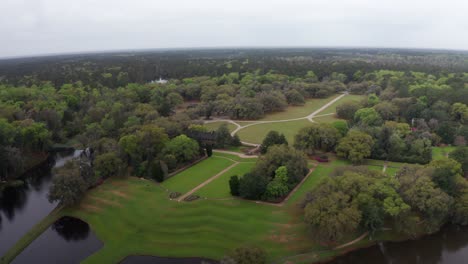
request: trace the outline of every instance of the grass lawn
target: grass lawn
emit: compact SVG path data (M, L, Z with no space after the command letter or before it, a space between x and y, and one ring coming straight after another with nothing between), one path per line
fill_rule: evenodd
M269 131L274 130L284 134L286 138L291 146L294 142L294 137L298 132L302 128L311 125L310 121L304 119L304 120L274 123L259 124L248 127L241 130L237 133L242 141L245 141L251 143L256 143L260 144L263 140Z
M111 179L97 188L90 191L79 207L63 210L64 214L80 218L89 223L93 230L104 243L104 247L84 261L84 263L117 263L129 255L150 255L174 257L191 257L196 256L219 259L229 251L241 245L259 245L266 249L270 261L283 257L322 248L308 237L307 229L299 213L294 213L295 207L278 207L239 200L216 201L210 200L201 200L193 202L178 202L168 200L166 193L153 182L132 177L123 179Z
M363 95L356 95L348 94L341 99L337 101L318 114L323 114L336 113L336 107L346 102L350 102L353 101L358 102L365 98L365 96Z
M330 115L318 117L313 118L314 121L318 123L332 123L338 121L346 121L346 120L338 118L333 114L334 115Z
M223 174L218 178L213 181L196 192L199 196L213 199L224 198L228 198L232 197L230 193L229 180L231 176L237 175L241 177L246 173L250 171L255 164L255 160L247 163L240 163L228 171Z
M185 193L191 190L211 177L215 175L220 172L227 167L233 164L234 162L220 157L216 157L212 156L191 167L172 177L162 183L162 186L172 191L176 191L181 193Z
M214 131L218 129L221 125L226 124L230 132L234 131L236 128L236 126L235 125L228 122L220 121L218 122L208 123L204 124L205 128L206 126L209 131Z
M128 255L150 255L168 257L201 257L219 259L234 248L244 245L256 245L266 249L269 263L305 253L300 259L300 263L310 263L337 254L341 250L331 250L313 241L297 203L335 168L349 163L342 160L333 160L332 162L319 164L313 173L289 200L285 206L281 207L241 200L201 200L190 202L169 201L166 191L153 181L133 177L108 179L101 185L89 191L79 206L61 210L60 214L79 218L87 222L93 231L104 244L100 250L87 258L82 263L118 263ZM185 187L184 182L190 181L188 176L217 167L206 174L212 175L233 163L221 157L212 157L175 176L165 184ZM216 190L200 190L208 193L225 195L226 189L215 188L224 185L221 178L209 184ZM33 239L25 239L14 247L18 250L26 247ZM248 171L247 163L241 163L231 170ZM19 252L9 252L12 256ZM199 177L199 182L204 180Z
M317 110L324 105L340 95L338 94L328 97L329 98L324 98L308 99L303 106L290 106L284 111L273 113L267 115L259 121L280 120L298 118L305 117ZM337 101L340 102L341 100Z
M452 146L446 146L444 147L433 147L432 150L432 159L434 160L444 158L451 152L454 150L455 150L456 147Z

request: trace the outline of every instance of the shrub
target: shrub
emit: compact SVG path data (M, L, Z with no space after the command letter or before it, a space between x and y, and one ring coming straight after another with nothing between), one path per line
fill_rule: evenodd
M193 194L191 195L187 196L189 197L183 198L185 199L183 200L188 202L196 200L200 198L200 196L198 195Z
M230 191L231 195L235 196L239 196L239 186L240 182L239 181L239 177L236 175L233 176L232 175L229 181Z

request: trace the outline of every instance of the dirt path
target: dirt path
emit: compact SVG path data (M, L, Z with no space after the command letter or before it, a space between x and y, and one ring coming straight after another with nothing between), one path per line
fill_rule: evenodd
M312 118L317 117L331 115L333 114L316 115L318 114L348 94L348 92L346 92L330 101L315 111L308 115L304 117L295 118L278 120L260 121L241 121L244 122L249 122L249 124L243 126L239 124L234 120L228 119L216 119L205 121L205 123L226 122L230 123L236 126L235 130L231 132L231 136L234 136L236 133L245 128L256 125L272 123L279 123L295 121L303 120L305 119L313 123L316 123ZM242 141L241 143L245 145L254 147L258 147L260 144L251 143Z
M228 154L235 155L241 158L258 158L258 156L256 155L244 155L246 154L231 151L221 150L213 150L214 153L223 153Z
M338 246L333 249L335 250L340 249L351 245L356 243L360 241L366 237L368 236L369 232L366 232L359 237L354 240L344 244Z
M334 103L342 98L348 94L347 92L335 98L323 106L306 117L309 121L313 122L312 120L316 115L324 110Z
M184 200L184 199L200 189L208 184L214 180L219 177L223 174L239 164L240 163L236 161L236 162L225 169L217 174L213 176L190 191L183 195L176 200L179 202Z

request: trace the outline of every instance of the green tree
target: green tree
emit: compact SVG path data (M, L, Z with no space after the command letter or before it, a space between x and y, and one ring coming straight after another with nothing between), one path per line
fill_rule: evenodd
M295 137L295 141L294 146L297 149L302 150L309 154L313 154L317 151L322 151L327 152L333 150L341 137L340 132L336 128L329 124L312 124L312 125L302 128Z
M219 148L224 148L229 145L232 141L232 139L231 135L227 126L227 124L223 124L217 129L216 134L216 147Z
M355 114L361 107L362 109L362 105L357 102L353 101L348 101L350 102L344 102L336 107L336 112L338 117L347 120L353 120Z
M264 139L260 147L260 152L263 154L265 154L270 146L275 145L279 145L283 144L288 145L288 143L284 135L285 134L281 134L276 131L269 131L265 138Z
M165 130L155 125L148 124L150 125L145 125L141 127L141 129L136 132L137 141L140 150L143 155L143 160L151 160L161 153L169 139L167 134L166 134Z
M272 145L268 150L266 154L261 156L257 161L251 172L255 175L262 175L268 179L268 182L275 177L275 172L278 168L282 166L286 166L288 174L288 184L293 185L301 181L308 171L307 162L307 158L303 152L295 150L294 148L284 145Z
M242 247L236 248L233 252L224 257L221 261L222 264L267 264L267 256L264 250L258 247L254 246L244 246Z
M121 172L123 162L122 161L116 154L117 153L106 153L97 156L94 162L94 169L96 174L100 177L106 178L112 176L119 176L120 170Z
M462 165L462 169L465 175L468 173L468 147L458 147L453 151L449 153L449 157L455 160Z
M236 175L232 176L231 176L229 181L230 191L231 195L235 196L239 196L239 187L240 181L238 176Z
M260 175L249 172L244 175L239 181L239 195L244 198L256 200L261 198L265 191L268 183L269 179L263 175Z
M428 167L435 168L431 176L434 183L442 190L450 195L454 195L456 191L456 186L458 178L462 178L462 171L461 164L456 161L452 159L446 158L435 160L429 162Z
M164 153L172 155L177 159L177 161L182 163L190 161L194 159L198 156L199 152L199 146L196 140L190 138L185 135L179 135L168 142L164 150Z
M305 208L305 220L312 228L314 235L316 235L318 239L333 242L340 241L345 235L356 231L360 223L362 215L356 205L351 203L349 196L341 192L333 192L325 196L320 196L315 199L313 203L308 203Z
M375 109L371 108L363 108L358 110L357 110L354 116L354 119L355 123L362 125L369 126L378 126L382 124L382 119L378 112Z
M371 136L362 132L354 130L352 130L342 139L341 139L336 149L338 156L349 159L353 164L361 163L365 158L370 156L373 144L373 140Z
M86 183L80 174L78 164L77 166L76 162L68 161L61 169L56 171L48 196L50 202L58 201L61 205L68 206L74 205L80 202L84 195L88 187Z
M166 176L166 173L163 167L163 162L160 160L155 160L149 165L150 167L150 173L152 178L158 182L163 182Z
M287 168L284 166L280 166L275 172L275 176L273 180L268 183L265 194L264 195L267 200L270 199L274 199L282 197L286 195L289 191L288 183Z

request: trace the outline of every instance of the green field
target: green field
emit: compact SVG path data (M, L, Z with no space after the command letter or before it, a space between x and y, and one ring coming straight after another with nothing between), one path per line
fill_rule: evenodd
M185 193L191 190L208 179L220 172L227 167L233 164L234 162L220 157L216 157L212 156L191 167L172 177L163 182L161 185L171 191L176 192Z
M208 123L204 124L205 128L206 126L209 131L214 131L218 129L221 125L226 124L230 132L234 131L236 128L236 126L235 125L228 122L223 121L219 121L219 122Z
M311 122L305 119L303 120L274 123L259 124L248 127L241 130L237 133L242 141L244 141L252 143L256 143L260 144L263 140L269 131L274 130L284 134L286 138L291 146L294 142L294 137L298 132L302 128L312 124Z
M309 115L327 103L340 95L341 94L337 94L326 98L322 98L308 99L303 106L290 106L284 111L273 113L267 115L263 118L258 120L260 121L281 120L299 118L305 117ZM340 102L341 100L337 101Z
M231 176L237 175L241 177L246 173L250 171L255 164L255 160L249 161L251 162L240 163L228 171L221 175L221 176L202 188L195 193L203 197L211 199L228 198L232 197L230 193L229 184L229 180Z
M432 150L432 158L433 160L438 159L444 158L449 155L448 154L454 150L455 150L456 147L450 146L447 146L443 147L433 147Z
M352 102L350 101L358 102L365 98L365 96L363 95L354 95L348 94L341 99L337 101L322 111L321 110L320 115L325 114L336 113L336 107L346 102Z
M178 202L168 200L167 193L151 181L134 178L113 178L89 192L79 207L63 210L64 214L77 217L89 223L92 229L105 244L103 248L85 260L84 263L116 263L129 255L150 255L176 257L190 257L197 256L218 259L231 250L242 245L261 245L268 253L269 261L307 251L325 249L317 244L309 236L306 227L294 203L299 201L307 191L311 189L322 179L327 176L318 169L299 190L286 206L280 207L236 199L222 200L202 200L191 202ZM228 188L222 186L226 179L220 178L208 184L206 190L202 189L200 193L225 196ZM247 171L253 163L240 163L229 172L241 173ZM221 158L207 159L207 163L219 164ZM187 179L185 172L173 177L182 180ZM311 260L318 260L322 255L317 253ZM229 173L222 175L228 177Z
M48 223L64 215L77 217L89 223L93 231L104 244L100 250L86 259L83 263L118 263L128 255L148 255L172 257L202 257L219 259L234 248L244 245L259 245L267 251L269 262L281 260L289 257L302 256L299 263L312 263L343 252L345 250L331 250L315 242L303 220L302 214L298 205L308 191L312 190L338 166L349 165L345 160L334 160L329 163L319 163L309 177L282 207L236 199L224 199L219 200L203 199L191 202L180 202L169 200L164 187L169 186L178 190L190 190L190 186L194 186L234 163L229 159L237 156L215 152L214 156L176 175L161 186L152 181L133 177L108 179L105 183L89 191L79 206L62 210L58 213L48 216L43 223ZM237 158L239 164L198 191L201 196L229 197L228 178L234 174L242 174L250 169L256 159ZM40 223L30 231L31 236L23 238L8 254L9 260L43 231L48 227Z

